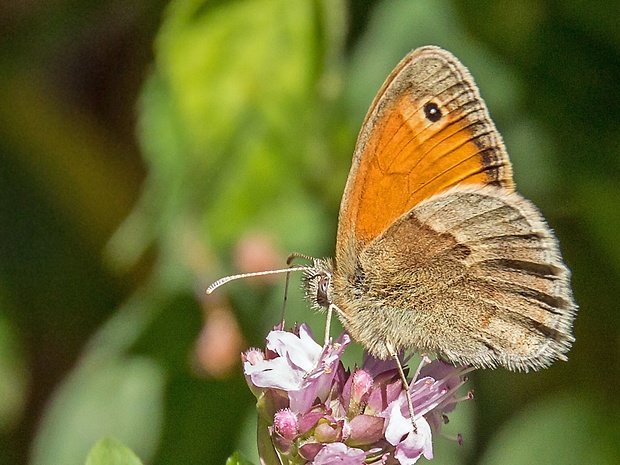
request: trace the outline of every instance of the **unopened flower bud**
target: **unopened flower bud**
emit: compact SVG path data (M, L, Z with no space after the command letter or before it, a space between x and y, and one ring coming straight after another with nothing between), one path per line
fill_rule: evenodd
M354 372L351 387L351 395L349 403L349 416L350 418L362 412L364 405L367 401L373 386L373 380L368 371L361 369Z
M366 401L367 398L373 385L373 377L365 370L361 369L356 371L353 375L352 388L351 396L355 403L360 403Z
M274 423L273 423L275 430L279 435L288 440L294 439L298 434L298 421L296 416L290 409L286 408L278 411L274 416Z

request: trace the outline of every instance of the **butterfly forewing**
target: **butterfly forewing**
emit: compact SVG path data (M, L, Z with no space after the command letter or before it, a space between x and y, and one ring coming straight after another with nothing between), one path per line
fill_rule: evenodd
M403 60L388 79L371 106L359 136L341 205L337 251L346 250L345 242L367 243L383 231L398 217L426 198L458 184L494 184L512 188L511 168L500 136L489 117L485 106L469 73L451 54L435 47L425 47L414 51Z

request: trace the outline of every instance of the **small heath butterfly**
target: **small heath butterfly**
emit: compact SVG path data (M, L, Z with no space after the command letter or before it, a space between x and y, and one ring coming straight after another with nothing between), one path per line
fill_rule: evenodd
M303 270L306 295L316 307L328 308L328 317L336 311L346 331L374 356L384 359L407 349L435 353L446 361L478 367L502 366L510 370L525 371L546 367L557 359L564 360L574 340L571 331L577 309L570 286L570 273L562 259L558 242L537 208L515 191L510 161L500 136L468 70L450 52L429 45L412 51L400 62L384 83L369 109L359 135L340 207L335 259L312 259L312 265L288 269ZM225 281L219 280L209 288L208 293Z
M557 240L537 208L515 191L510 162L501 138L469 72L452 54L430 45L413 51L398 64L375 97L360 131L340 208L335 260L317 260L305 273L307 295L317 305L335 309L348 333L376 357L384 358L405 349L435 353L447 361L479 367L502 366L511 370L543 369L557 359L564 359L574 340L571 331L576 309L570 285L570 273L562 259Z

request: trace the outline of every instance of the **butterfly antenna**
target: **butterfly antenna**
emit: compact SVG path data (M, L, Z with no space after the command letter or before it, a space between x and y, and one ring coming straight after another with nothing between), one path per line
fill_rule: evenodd
M300 253L298 253L294 252L289 255L287 259L287 265L291 265L292 261L298 258L306 260L313 263L316 261L316 258Z
M206 290L206 294L210 294L214 291L219 287L231 281L244 278L248 278L283 273L289 273L295 271L302 271L307 269L307 266L299 266L295 267L291 267L283 269L262 271L258 272L246 273L229 276L224 277L219 279L210 285Z

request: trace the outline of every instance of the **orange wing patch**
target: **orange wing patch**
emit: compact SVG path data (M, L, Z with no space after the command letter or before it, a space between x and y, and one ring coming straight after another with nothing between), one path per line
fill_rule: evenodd
M354 157L354 162L341 207L339 242L353 234L356 243L367 243L379 235L399 217L423 200L458 184L494 184L513 189L510 164L501 139L471 78L465 68L446 52L438 54L433 49L431 58L408 56L396 69L386 82L372 106L362 129ZM422 59L428 59L430 68L439 70L423 81L426 86L436 76L437 94L415 88L416 83L410 83L411 75L419 71ZM436 121L430 121L425 115L425 104L435 104L442 116Z

